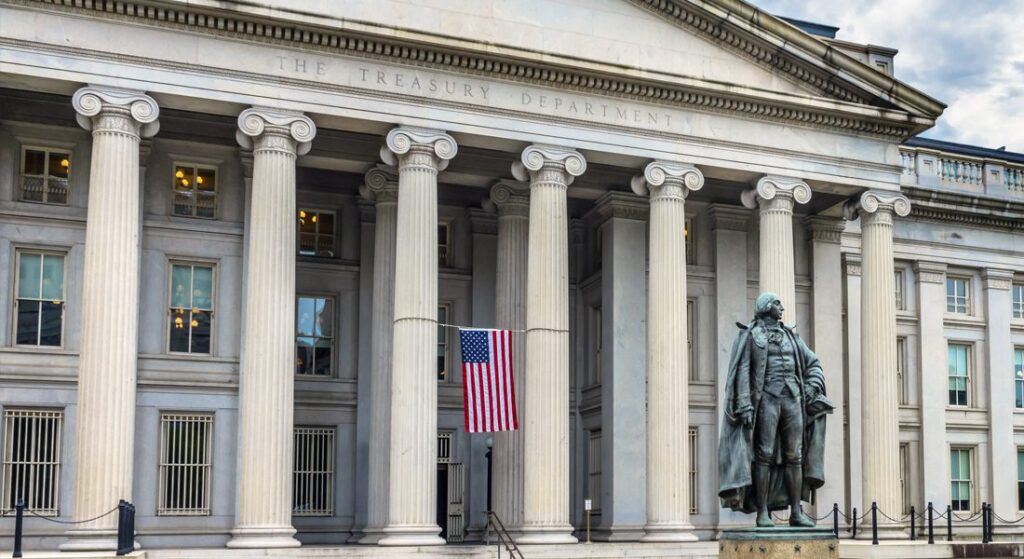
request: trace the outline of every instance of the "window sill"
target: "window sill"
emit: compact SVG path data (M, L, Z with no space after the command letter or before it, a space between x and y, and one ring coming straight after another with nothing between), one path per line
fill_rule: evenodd
M78 355L78 351L64 348L63 346L51 346L29 345L16 345L0 349L0 351L8 351L20 353L40 353L53 354L74 355Z
M984 318L968 314L953 313L945 312L943 318L944 324L949 325L976 326L984 326L986 322Z

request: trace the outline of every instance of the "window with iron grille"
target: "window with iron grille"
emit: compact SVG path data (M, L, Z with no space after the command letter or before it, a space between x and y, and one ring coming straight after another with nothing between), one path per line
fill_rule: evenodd
M601 445L602 435L600 430L591 430L589 436L588 443L587 466L588 479L587 492L587 496L591 501L591 505L592 514L599 514L601 509L602 478L601 465Z
M688 431L688 450L689 454L688 458L689 464L689 510L690 514L698 514L698 469L697 465L698 461L698 427L690 427Z
M437 315L438 324L437 331L437 357L436 368L437 380L440 382L448 382L450 379L448 368L449 358L449 338L448 327L441 324L447 324L451 315L451 305L446 302L438 306Z
M174 172L172 180L173 188L173 207L172 211L173 215L212 219L216 217L217 203L217 171L215 167L197 165L188 163L176 163L174 167Z
M970 381L971 347L965 344L948 344L948 372L949 394L949 406L970 406Z
M293 516L334 516L335 437L335 429L331 427L305 426L296 426L294 432L293 503Z
M894 283L895 305L897 310L905 310L904 289L904 274L902 270L894 270Z
M439 223L438 228L438 266L442 268L448 267L452 264L450 260L451 254L451 225L448 223Z
M437 463L452 463L452 449L453 431L439 431L437 437Z
M1012 313L1013 318L1024 319L1024 284L1015 284L1012 285Z
M299 295L296 301L296 375L331 376L332 372L334 302L333 298Z
M174 352L200 354L211 354L211 340L214 299L213 295L214 281L213 267L208 265L184 264L172 264L169 311L169 351Z
M210 515L210 493L212 473L212 430L213 416L208 414L191 414L163 413L160 418L159 506L156 514L163 516L194 515Z
M6 409L4 415L3 514L13 514L18 500L22 500L29 511L42 516L59 516L59 483L60 477L63 411L57 410L19 409Z
M906 337L897 337L896 346L896 377L898 393L898 403L905 406L908 402L908 383L907 374L906 341Z
M16 345L53 346L60 346L62 342L64 307L64 289L65 255L56 253L31 251L17 251L18 271L16 293Z
M25 147L22 152L22 176L20 194L20 200L28 202L36 202L56 204L67 204L69 191L70 153L66 150L30 147Z
M972 496L973 482L971 473L972 469L972 448L951 448L951 507L953 511L972 511Z
M1017 453L1017 473L1018 471L1017 480L1018 504L1018 510L1024 510L1024 450L1018 448Z
M298 214L298 241L299 245L298 254L305 256L330 257L335 256L335 214L331 212L307 209L299 209Z
M970 313L970 280L962 278L947 278L946 284L947 298L947 312L952 313L966 314Z

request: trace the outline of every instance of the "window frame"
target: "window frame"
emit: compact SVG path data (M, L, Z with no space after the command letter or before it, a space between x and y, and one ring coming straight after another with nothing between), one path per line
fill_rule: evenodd
M438 219L438 226L439 232L437 245L438 257L438 267L443 269L452 267L453 246L453 233L452 229L453 219ZM440 235L440 230L443 226L445 230L445 236L444 243L441 242ZM444 255L441 250L444 246Z
M165 347L168 355L199 357L212 357L216 355L216 332L217 282L218 276L217 263L203 260L192 260L172 259L168 260L167 275L166 319L165 324ZM194 270L195 266L211 268L211 289L210 293L211 309L209 309L210 332L209 353L204 353L175 351L171 350L171 333L170 318L175 308L171 305L173 297L173 274L174 266L192 266L192 283L194 291ZM192 309L189 309L189 348L192 348L191 319Z
M328 425L296 424L293 428L293 445L295 449L292 468L292 479L293 491L291 511L291 517L335 517L337 510L336 502L337 496L336 486L338 473L337 448L337 425ZM323 502L328 505L329 509L318 509L296 513L297 501L300 497L295 489L300 474L306 474L311 476L322 475L327 477L327 481L324 486L327 490ZM326 461L329 466L329 470L302 469L298 467L299 453L299 437L303 435L312 438L319 435L327 436L330 444L324 445L326 452ZM323 445L323 441L317 440L315 445Z
M22 144L21 149L19 172L20 183L17 187L17 201L26 203L43 204L58 206L69 206L71 191L72 170L74 166L73 153L73 148L69 146L62 147L55 145ZM44 174L40 176L44 180L43 191L43 200L26 200L24 194L25 167L27 151L44 151ZM68 162L68 175L66 179L66 191L64 203L49 201L48 179L52 176L49 173L49 157L51 152L66 153ZM38 177L41 175L28 175L34 177Z
M337 238L338 230L338 221L337 212L333 210L328 210L305 206L296 209L296 255L305 258L318 258L322 259L333 258L337 258L338 248ZM314 233L304 233L308 235L312 234L314 239L315 248L312 254L302 252L302 246L301 237L303 233L301 229L302 224L300 220L306 217L302 215L303 211L317 216L315 229ZM330 215L332 218L332 232L328 234L320 232L320 223L322 223L321 215ZM330 238L330 249L329 254L321 254L319 248L321 238Z
M894 270L894 291L895 309L899 311L906 310L906 291L905 287L906 283L906 275L901 267Z
M687 333L686 337L687 351L688 378L691 382L700 380L697 371L697 364L695 348L696 342L696 330L697 302L696 298L688 298L686 311L687 315Z
M1013 369L1012 371L1014 383L1015 405L1015 409L1024 409L1024 346L1015 346L1013 350L1014 351L1013 360Z
M949 485L950 489L949 500L952 512L971 512L975 510L975 485L973 479L973 474L976 470L974 462L974 448L967 446L960 446L954 445L950 447L950 457L951 463ZM954 478L952 465L953 453L967 453L967 465L969 470L967 478ZM960 484L967 483L968 499L968 507L964 509L954 507L953 490L953 484Z
M688 456L689 462L688 466L689 500L689 514L694 515L699 514L699 500L698 496L699 480L699 470L697 466L699 455L699 428L696 426L688 426Z
M603 371L603 309L602 305L590 306L590 324L591 334L593 341L593 349L592 353L593 365L590 372L589 386L597 386L601 384Z
M214 455L213 439L215 435L214 426L215 413L188 411L183 412L169 411L161 411L159 418L158 464L158 486L156 515L168 517L197 516L212 516L213 481L214 473L213 465ZM205 431L204 459L200 463L172 464L166 463L169 452L166 426L172 422L174 417L178 423L200 424ZM164 501L168 482L168 471L172 468L180 468L184 470L191 468L205 469L202 496L205 507L193 508L172 508Z
M899 479L902 505L903 507L903 514L909 514L911 506L910 483L910 446L909 442L900 442L898 447L899 457Z
M696 265L696 242L693 225L693 217L686 217L684 220L684 243L686 251L685 260L685 265Z
M25 247L15 247L15 257L12 306L11 329L13 346L17 347L34 348L44 350L59 350L64 348L66 329L67 290L67 274L68 252L54 249ZM60 256L63 260L61 290L61 315L60 344L54 345L43 345L38 343L41 336L42 321L41 312L36 329L36 344L24 344L18 342L18 314L21 300L19 296L22 258L24 254L42 255L44 261L47 256ZM42 299L42 290L40 286L40 299L28 299L36 302L52 301L52 299ZM40 273L40 283L42 281L43 266L41 262Z
M55 506L51 508L33 508L30 499L25 499L26 509L39 516L60 517L61 499L60 485L63 467L64 437L64 422L65 410L61 408L11 406L3 409L3 424L4 448L2 458L2 469L0 469L0 484L3 494L3 501L0 505L3 517L15 514L15 508L8 508L8 504L13 496L11 487L13 471L17 464L34 464L38 466L40 462L17 461L8 452L13 452L13 414L24 414L21 418L51 419L56 423L52 433L51 449L56 461L42 463L51 467L51 481L50 500ZM31 453L37 457L40 451L36 450Z
M973 315L973 301L971 296L972 284L971 278L966 276L947 275L946 280L946 313L964 315ZM957 294L956 282L963 282L964 288L962 295ZM958 303L958 299L963 299L963 311ZM953 293L950 295L950 287L953 286Z
M964 390L965 396L965 403L950 403L947 396L947 407L968 408L972 405L972 389L971 374L973 370L973 344L969 343L951 341L947 343L947 381L957 378L965 378L965 386ZM949 369L949 353L954 347L959 348L963 347L966 351L966 370L964 375L951 375Z
M1024 283L1011 283L1011 319L1024 320Z
M1018 474L1017 479L1018 507L1017 511L1024 511L1024 475L1022 475L1022 465L1024 465L1024 448L1020 447L1016 447L1017 457L1017 470Z
M908 364L906 349L908 342L907 336L897 336L896 341L896 354L897 360L896 365L896 369L898 396L898 405L909 405L909 400L907 370L907 362Z
M220 170L217 164L194 162L187 160L172 160L171 171L171 186L170 215L176 217L191 218L209 220L218 220L220 213ZM179 167L191 169L193 177L197 177L200 169L213 171L215 179L212 193L213 201L213 216L205 216L197 215L198 207L197 202L199 198L198 181L194 181L189 190L192 210L190 215L176 213L175 208L175 198L179 190L176 183L178 178L176 174Z
M591 515L597 515L601 514L603 477L602 468L602 429L592 429L588 431L587 446L587 468L586 472L587 478L587 498L591 500Z
M450 301L439 301L437 306L438 312L438 330L439 334L436 346L437 348L444 347L443 361L444 365L444 378L441 378L441 371L435 370L435 375L436 381L440 384L454 383L451 364L451 356L452 336L447 326L441 326L442 323L447 323L451 320L454 304ZM441 320L441 311L443 308L445 313L444 320ZM440 356L435 354L435 358Z
M338 338L337 326L338 322L337 303L337 298L332 294L312 292L300 292L295 294L295 310L296 316L295 327L296 331L294 337L297 351L298 338L303 337L310 337L314 338L314 349L315 347L315 340L324 339L329 339L331 344L330 347L331 352L329 372L329 375L307 374L301 374L295 371L295 376L304 380L313 379L331 379L337 377L337 361L336 342ZM298 329L299 298L322 299L330 301L331 305L331 328L332 336L328 337L320 336L300 336Z

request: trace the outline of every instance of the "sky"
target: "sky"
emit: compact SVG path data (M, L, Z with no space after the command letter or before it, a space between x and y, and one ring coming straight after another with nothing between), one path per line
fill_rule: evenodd
M920 135L924 137L994 148L1005 146L1008 151L1024 152L1024 34L1024 0L749 0L757 7L773 14L840 27L837 38L859 43L880 45L899 49L894 61L895 77L948 105L935 127Z

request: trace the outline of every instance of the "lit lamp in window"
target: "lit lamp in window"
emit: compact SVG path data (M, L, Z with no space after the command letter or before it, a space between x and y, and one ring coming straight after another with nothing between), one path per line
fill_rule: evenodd
M60 161L61 168L68 169L70 164L69 159L65 158Z
M182 317L181 316L177 316L174 320L175 328L178 329L182 329L183 327L184 322Z
M300 210L299 213L299 220L300 224L304 224L305 223L305 219L307 216L306 212L304 210Z

